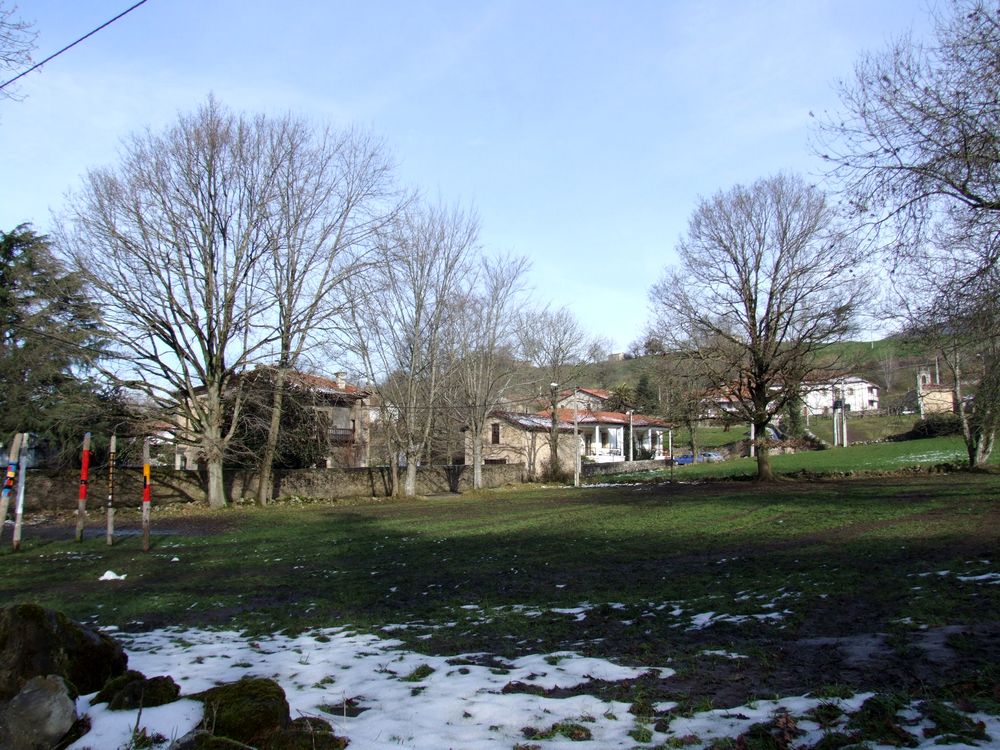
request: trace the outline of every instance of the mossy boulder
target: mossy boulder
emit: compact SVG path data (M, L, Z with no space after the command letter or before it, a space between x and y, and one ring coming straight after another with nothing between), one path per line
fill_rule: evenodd
M349 744L347 739L335 735L331 726L325 720L314 717L302 717L292 721L289 727L274 734L270 739L268 744L269 750L344 750Z
M125 674L109 680L93 700L91 704L108 703L109 710L131 710L154 707L174 702L179 698L180 688L170 676L161 676L148 678L139 672L129 670Z
M283 689L272 679L246 677L236 682L221 685L191 696L204 702L205 726L216 736L224 737L248 744L269 746L270 738L291 724L289 706Z
M0 608L0 701L11 699L30 678L38 676L57 675L70 682L72 696L98 691L109 679L126 672L127 656L121 646L109 636L75 622L62 613L33 604L16 604Z
M140 672L133 670L128 670L124 673L116 676L109 679L91 701L92 705L103 703L108 703L129 683L136 680L144 680L145 676Z

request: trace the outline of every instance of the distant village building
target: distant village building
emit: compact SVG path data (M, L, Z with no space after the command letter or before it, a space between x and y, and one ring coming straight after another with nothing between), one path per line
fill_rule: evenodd
M877 411L879 407L879 387L874 383L857 376L847 376L823 381L804 383L802 389L802 397L804 408L810 416L829 415L833 411L835 403L842 403L845 410L849 412L860 412Z
M916 410L925 414L923 415L956 412L954 389L951 385L931 384L922 384L919 393L915 394Z

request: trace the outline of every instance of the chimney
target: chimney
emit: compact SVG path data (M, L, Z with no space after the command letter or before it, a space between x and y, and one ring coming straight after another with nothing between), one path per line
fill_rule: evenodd
M337 388L345 388L346 384L346 372L338 372L334 374L334 378Z

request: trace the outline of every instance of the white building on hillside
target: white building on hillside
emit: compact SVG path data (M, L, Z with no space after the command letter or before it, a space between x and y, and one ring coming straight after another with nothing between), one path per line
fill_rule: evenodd
M802 396L808 415L827 415L832 413L835 401L842 401L845 409L849 412L859 412L876 411L879 407L879 389L876 384L857 376L846 376L821 382L803 383Z

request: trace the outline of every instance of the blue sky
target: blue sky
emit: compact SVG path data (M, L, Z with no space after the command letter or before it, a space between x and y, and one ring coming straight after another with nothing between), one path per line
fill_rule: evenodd
M21 102L0 101L0 227L7 231L26 220L44 233L87 167L115 163L121 138L145 127L160 129L213 93L231 109L302 115L317 123L366 127L383 138L398 163L400 181L433 199L474 208L481 218L483 246L531 257L534 300L571 308L587 329L622 350L639 335L649 313L646 290L674 258L673 250L699 197L781 171L796 171L820 179L821 166L809 149L810 113L836 108L834 81L847 76L861 51L881 49L901 32L925 33L931 0L662 0L658 2L326 2L243 0L152 0L21 82ZM121 12L130 0L24 0L19 11L39 31L37 60Z

